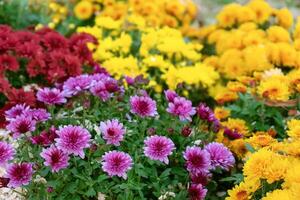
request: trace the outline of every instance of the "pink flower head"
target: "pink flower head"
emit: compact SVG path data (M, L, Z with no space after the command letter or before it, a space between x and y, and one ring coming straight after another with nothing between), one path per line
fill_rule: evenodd
M100 131L102 132L103 136L103 137L107 142L107 144L112 144L116 146L119 146L121 141L123 140L125 132L125 130L122 123L118 123L120 122L116 119L112 119L114 120L109 120L100 123Z
M33 172L32 166L34 166L30 163L22 163L18 164L12 164L8 166L5 177L10 179L9 180L8 186L14 188L19 187L24 185L28 185L32 178Z
M175 97L178 97L178 95L175 91L171 90L165 90L164 93L166 98L168 102L173 102Z
M49 89L51 88L42 88L44 89L39 89L36 96L37 96L38 101L40 101L48 105L61 104L66 103L67 101L64 95L59 89L55 88Z
M199 173L203 172L207 173L211 167L210 158L210 156L208 152L198 147L194 146L192 147L187 147L186 150L183 155L185 160L186 160L186 166L187 170L191 173Z
M141 97L134 95L136 96L131 96L130 99L131 112L140 116L141 117L145 117L150 116L148 117L153 117L158 114L157 113L156 102L149 97L145 96L139 96Z
M89 132L85 129L80 126L67 125L69 126L60 127L58 131L57 132L58 138L55 139L56 143L57 143L57 147L63 151L68 154L72 154L80 156L82 158L84 158L84 153L83 149L86 148L90 147L90 142L91 136Z
M191 179L192 183L197 184L202 184L203 186L207 185L207 184L211 178L212 176L212 174L211 173L203 172L197 172L199 173L190 174Z
M7 130L11 131L13 133L13 137L16 138L23 134L27 132L31 132L35 130L36 121L31 119L30 117L25 116L21 115L23 116L18 116L15 120L11 121L10 122L7 126L6 125Z
M225 170L228 170L234 165L235 161L234 157L230 150L222 144L221 143L213 142L207 145L206 145L204 149L210 154L211 163L212 169L216 169L214 168L219 167Z
M64 93L68 96L72 96L77 94L82 91L89 89L92 85L93 79L89 75L83 74L85 75L75 76L77 77L72 77L65 81L63 85L63 89Z
M15 151L13 147L9 144L5 142L1 142L0 140L0 166L1 166L5 165L8 161L12 160L14 155L15 155Z
M153 160L158 160L167 164L169 163L168 156L172 154L172 152L175 148L175 146L171 139L167 138L168 137L155 135L150 137L149 138L148 136L144 142L145 146L144 147L144 154L148 157Z
M107 90L105 86L104 82L100 81L98 81L93 84L93 85L90 89L91 93L95 96L98 96L103 101L107 101L111 96L111 95Z
M132 158L131 158L129 154L123 152L117 151L108 151L110 152L106 152L102 157L102 167L103 171L107 172L109 176L114 176L123 177L125 180L127 177L127 171L131 169L133 164Z
M34 120L39 122L40 121L42 122L46 121L51 118L50 112L49 114L46 109L40 108L37 109L31 109L27 111L25 111L24 115L27 117L29 117L33 119Z
M5 114L6 120L10 121L14 119L19 116L23 115L26 111L30 110L29 106L28 106L24 104L18 104L6 111L5 110Z
M179 116L180 120L185 121L183 120L187 120L192 121L191 116L193 116L196 112L196 111L194 107L192 107L192 102L188 100L183 97L175 97L173 102L169 102L169 105L167 109L167 112L171 113L172 115Z
M68 162L69 158L68 154L67 154L53 145L52 144L50 148L44 149L43 150L40 155L41 155L41 157L45 159L44 165L46 166L50 166L52 170L52 172L58 172L58 171L67 167L69 163Z
M48 131L44 130L45 131L42 131L40 135L32 136L30 139L33 145L34 144L35 144L43 146L50 146L58 136L57 137L56 130L56 129L53 125Z
M201 184L191 184L191 185L188 190L189 194L191 200L204 200L207 192L207 188L206 190Z

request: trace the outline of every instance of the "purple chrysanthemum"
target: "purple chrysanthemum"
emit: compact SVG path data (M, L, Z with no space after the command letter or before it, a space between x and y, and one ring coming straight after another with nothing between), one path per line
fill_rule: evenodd
M88 75L84 74L79 76L69 78L68 80L64 82L63 86L63 90L66 96L71 96L75 95L84 90L85 90L89 89L92 85L93 79Z
M192 102L188 100L183 97L175 97L173 102L169 102L169 105L167 109L167 112L171 113L172 115L179 116L180 120L185 121L183 120L187 120L192 121L191 116L193 116L196 112L194 107L192 107Z
M10 121L18 117L19 116L23 115L26 111L30 110L29 106L27 106L24 104L18 104L6 111L5 110L5 114L6 120Z
M29 117L36 121L40 121L42 122L46 121L51 118L51 116L49 112L46 111L48 110L41 108L37 108L39 109L33 109L27 110L24 114L24 116Z
M123 140L125 132L125 130L122 123L118 123L120 122L116 119L112 119L114 120L109 120L100 123L100 131L102 132L103 136L103 137L107 142L107 144L112 144L116 146L119 146L121 141Z
M8 186L14 188L19 187L24 185L28 185L32 178L33 173L32 164L30 163L22 163L18 164L13 164L9 165L6 171L6 178L9 178L9 181Z
M90 89L90 92L95 96L99 97L102 101L107 101L111 96L111 95L107 90L104 83L101 81L97 81L97 83L96 81Z
M211 167L210 158L210 156L208 152L198 147L194 146L192 147L187 147L186 150L183 155L185 160L186 160L186 166L187 170L191 173L199 173L203 172L207 173Z
M49 146L54 143L54 140L59 136L56 133L56 129L53 125L48 131L45 130L40 133L40 135L32 136L30 139L33 145L34 144L40 145L46 147L44 146Z
M15 151L13 147L9 144L5 142L0 142L0 166L5 165L8 161L12 160L14 155L15 155Z
M59 89L55 88L42 88L44 89L39 89L36 96L37 96L38 101L40 101L48 105L61 104L66 103L67 101L64 94Z
M157 113L156 102L149 97L145 96L138 96L134 95L136 96L131 96L130 98L131 112L140 116L141 117L145 117L149 116L152 117L156 115L157 115Z
M219 167L225 170L228 170L234 165L235 161L233 154L231 153L229 149L222 144L221 143L213 142L207 145L206 145L204 149L210 154L211 163L212 169L216 169L214 168Z
M10 121L10 123L6 126L7 130L11 131L13 133L13 137L16 138L23 134L27 132L31 132L35 130L36 121L29 117L25 116L21 115L23 116L19 116L14 120Z
M188 190L189 194L191 200L204 200L207 192L207 188L206 190L201 184L191 184L191 185Z
M172 154L172 152L175 148L175 146L171 139L167 138L168 137L155 135L150 137L149 138L148 136L144 142L145 146L144 147L144 152L145 156L146 156L153 160L158 160L167 164L169 163L168 156Z
M165 90L164 93L166 98L168 102L173 102L175 97L178 97L178 95L175 91L171 90Z
M53 145L52 144L50 148L44 149L43 150L40 155L41 155L41 157L45 159L45 163L44 161L45 166L50 166L52 170L52 172L58 172L58 171L67 167L69 163L68 162L69 158L68 154L67 154Z
M196 109L197 111L198 116L203 120L205 120L209 122L213 122L216 119L213 111L207 106L206 105L205 103L200 103Z
M127 177L127 171L131 169L133 164L132 158L131 158L129 154L123 152L117 151L108 151L110 152L106 152L102 157L102 167L103 171L107 172L109 176L116 176L123 177L125 180Z
M197 184L202 184L203 186L207 185L207 184L209 181L212 175L211 173L203 172L197 172L199 173L190 174L191 179L192 183Z
M57 132L58 138L55 139L58 148L62 150L66 153L68 154L72 154L80 156L82 158L84 158L84 153L83 149L89 147L90 145L91 134L85 129L80 126L67 125L69 126L60 127L58 131Z

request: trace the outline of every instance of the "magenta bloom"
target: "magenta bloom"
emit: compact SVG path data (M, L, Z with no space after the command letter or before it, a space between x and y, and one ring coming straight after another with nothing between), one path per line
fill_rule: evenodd
M89 89L92 85L93 79L88 75L84 74L79 76L69 78L68 80L64 82L63 86L63 90L66 95L68 96L72 96L77 94L82 91Z
M90 92L95 96L97 96L103 101L107 101L111 96L111 95L107 90L105 86L104 82L100 81L98 81L90 88Z
M51 88L42 88L44 89L39 89L36 96L37 96L38 101L40 101L48 105L61 104L66 103L67 101L64 95L59 89L55 88L49 89Z
M191 184L190 188L188 189L189 195L191 200L204 200L207 192L207 188L206 190L201 184Z
M49 114L46 109L39 108L37 109L31 109L27 111L25 111L24 115L27 117L29 117L33 119L34 120L39 122L39 121L43 122L46 121L51 118L50 112Z
M125 180L127 177L127 171L129 171L132 167L133 163L132 159L129 154L123 152L117 151L108 151L110 152L106 152L102 157L102 167L103 171L107 172L109 176L114 176L123 177Z
M198 173L204 172L207 173L211 167L210 162L210 156L208 152L198 147L194 146L192 147L187 147L186 150L183 155L185 160L186 160L186 166L188 171L193 174Z
M183 97L175 97L173 102L169 102L169 105L167 109L167 112L171 113L172 115L179 116L180 120L185 121L183 120L187 120L192 121L191 116L195 114L196 112L194 107L192 107L192 102L188 100Z
M192 183L196 184L200 184L204 186L207 185L207 184L209 181L212 175L212 174L205 172L198 172L200 173L190 174L190 175Z
M23 134L27 132L31 132L35 130L36 121L31 119L30 117L24 116L23 115L18 117L14 120L10 121L10 123L6 126L7 130L11 131L13 133L13 137L16 138Z
M109 120L100 123L100 131L102 132L103 136L103 137L107 142L107 144L112 144L116 146L119 146L121 141L123 140L125 132L125 128L124 128L122 123L118 123L120 122L116 119L112 119L114 120Z
M149 138L148 136L144 142L145 146L144 147L144 152L145 156L146 156L153 160L158 160L167 164L169 163L168 156L172 154L172 152L175 148L175 146L171 139L167 138L168 137L155 135L150 137Z
M5 142L1 142L0 140L0 166L1 166L5 165L8 161L12 160L14 155L15 155L15 151L13 147L9 144Z
M69 158L68 154L67 154L53 145L52 144L50 148L44 149L43 150L40 155L41 155L41 157L45 159L45 163L44 161L45 166L50 166L52 170L52 172L58 172L58 171L67 167L69 163L68 162Z
M50 146L58 136L56 133L56 130L54 126L52 126L48 131L44 130L45 131L42 131L40 135L32 136L30 139L33 145L34 144L35 144L43 146Z
M23 115L26 111L30 110L29 106L27 106L24 104L18 104L16 105L10 109L6 111L5 110L5 114L6 120L10 121L14 119L19 116Z
M216 120L214 113L205 103L200 103L196 109L197 111L197 113L200 118L200 119L205 120L209 122L214 122L212 121Z
M9 165L6 171L6 175L5 176L10 179L8 185L10 187L14 188L19 187L24 185L28 185L32 178L33 173L32 164L30 163L21 163L19 164L13 164Z
M60 127L58 131L57 132L58 138L54 139L57 143L57 147L63 151L68 154L72 154L80 156L82 158L84 158L84 153L83 149L89 147L90 145L91 134L85 129L80 126L67 125L69 126Z
M149 97L145 96L141 96L141 97L134 95L136 96L131 96L130 99L131 112L140 116L141 117L145 117L149 116L152 117L156 115L157 115L157 113L156 102Z
M168 102L173 102L175 97L178 97L178 95L175 91L171 90L165 90L164 93L166 98Z
M211 163L212 169L216 169L214 168L219 167L225 170L228 170L234 165L235 161L234 157L230 150L222 144L221 143L213 142L207 145L206 145L204 149L210 154Z

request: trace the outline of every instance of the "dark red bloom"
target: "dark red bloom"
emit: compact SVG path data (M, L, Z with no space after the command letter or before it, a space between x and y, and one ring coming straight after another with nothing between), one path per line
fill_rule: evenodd
M56 32L47 32L43 37L43 43L49 52L50 51L61 49L65 49L68 48L68 42L66 38L60 34Z
M56 130L54 126L53 126L47 131L42 131L40 135L36 136L32 136L30 139L33 145L34 144L35 144L43 146L50 146L58 136L56 133Z
M12 88L11 91L8 92L7 97L10 105L13 106L17 104L21 104L26 103L24 104L28 105L32 107L35 107L36 103L36 99L35 94L33 91L24 91L24 89L23 88L19 89Z
M0 55L0 74L2 74L5 70L16 71L19 69L19 64L16 58L13 56L6 54L2 55Z
M0 77L0 93L2 93L7 94L7 93L10 89L11 86L7 79L3 77Z

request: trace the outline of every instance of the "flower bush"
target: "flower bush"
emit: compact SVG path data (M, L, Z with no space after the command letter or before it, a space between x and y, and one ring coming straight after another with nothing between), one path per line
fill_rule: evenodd
M37 100L45 107L36 109L24 104L18 104L5 112L7 134L0 146L0 160L3 165L7 165L5 177L7 186L14 188L22 186L26 189L23 195L30 199L59 198L90 198L104 195L106 199L131 199L136 196L142 199L163 198L169 195L176 195L177 199L189 198L202 200L208 194L215 196L214 192L219 188L218 183L222 174L229 174L235 163L235 158L228 148L220 143L212 142L218 127L218 121L211 110L207 110L213 123L211 126L201 106L196 109L189 100L169 90L163 98L159 93L153 96L144 89L146 85L137 81L126 89L121 83L104 73L97 73L90 75L81 75L69 78L56 88L40 88L37 93Z

